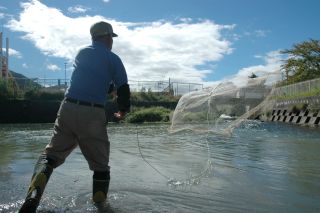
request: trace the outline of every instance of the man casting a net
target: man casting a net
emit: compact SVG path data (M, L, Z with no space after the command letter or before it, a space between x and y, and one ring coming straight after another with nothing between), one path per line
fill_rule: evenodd
M79 145L81 151L88 163L90 168L93 172L93 190L92 198L95 203L99 203L106 200L110 179L109 155L110 151L110 146L107 133L106 126L105 106L106 96L110 83L114 82L117 92L117 100L119 112L115 114L119 119L123 118L130 108L130 91L127 79L126 71L120 58L111 51L113 43L113 37L117 36L113 31L112 27L109 23L103 22L99 22L92 25L90 29L90 33L92 38L92 45L86 47L80 50L77 55L74 62L74 70L72 74L70 86L66 92L57 115L54 127L53 135L50 142L45 148L44 152L40 156L36 164L26 199L19 212L35 212L53 169L61 165L69 154Z

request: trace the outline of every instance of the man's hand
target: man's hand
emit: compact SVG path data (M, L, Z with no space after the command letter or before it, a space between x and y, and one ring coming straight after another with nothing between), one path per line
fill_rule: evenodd
M124 119L124 118L126 114L126 113L122 111L118 111L117 113L114 113L114 115L117 119L121 120Z

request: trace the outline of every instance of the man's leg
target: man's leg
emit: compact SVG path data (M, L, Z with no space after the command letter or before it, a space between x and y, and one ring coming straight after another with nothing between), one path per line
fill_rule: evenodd
M93 185L92 193L93 191L92 198L93 202L98 203L104 202L106 200L109 187L110 179L110 171L103 172L95 171L93 175L93 182L92 187Z
M92 200L96 203L102 202L106 200L109 187L110 177L109 159L110 149L110 145L107 134L105 113L103 109L90 107L83 107L81 112L79 128L79 146L89 165L90 170L94 171L93 178L93 189Z
M38 206L46 185L54 168L55 168L62 164L65 160L65 159L77 145L77 141L74 136L72 132L72 125L69 123L73 121L72 107L62 104L58 112L57 118L55 122L53 134L51 141L46 147L43 154L39 158L36 164L27 195L26 199L24 203L19 212L22 213L26 212L29 213L35 212Z
M36 164L34 171L29 188L25 201L19 212L22 213L29 213L36 212L36 210L38 206L46 185L53 171L53 161L47 157L43 153L39 158Z

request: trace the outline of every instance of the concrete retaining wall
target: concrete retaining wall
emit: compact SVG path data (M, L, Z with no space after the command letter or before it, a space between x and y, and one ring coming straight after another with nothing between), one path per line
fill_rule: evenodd
M57 112L60 106L61 101L57 100L57 101L30 100L29 100L9 100L5 101L0 101L0 123L51 123L55 121ZM178 102L132 102L132 107L143 107L162 106L173 110ZM116 104L112 102L107 102L105 109L108 121L114 121L113 113L118 110Z
M278 101L275 106L275 108L288 108L295 105L300 104L306 104L315 108L316 108L320 109L320 97L318 96L312 96L314 97L299 98L292 100L282 101Z
M259 116L259 119L263 121L278 122L282 122L305 126L320 127L320 96L313 96L315 97L298 98L294 100L278 101L274 104L273 109L271 109L266 113Z
M307 110L303 111L291 112L289 110L285 109L274 109L269 117L268 115L267 121L278 122L282 122L296 124L307 126L319 126L320 124L320 112L310 112Z

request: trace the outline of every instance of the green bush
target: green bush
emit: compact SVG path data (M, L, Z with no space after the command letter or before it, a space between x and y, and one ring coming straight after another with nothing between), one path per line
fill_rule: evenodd
M151 91L146 92L142 91L143 92L131 92L131 100L134 101L154 101L172 102L178 101L180 97L181 96L173 96L168 94L155 92L149 92Z
M10 79L7 81L3 79L0 79L0 100L7 100L15 97L15 94L13 85L11 81L10 80Z
M26 91L24 95L25 99L34 100L62 100L64 97L64 92L62 91L45 91L38 88L33 88Z
M167 109L163 107L153 107L149 108L137 108L132 110L127 116L125 120L126 122L133 123L153 122L167 122L170 120L169 117L171 110Z

